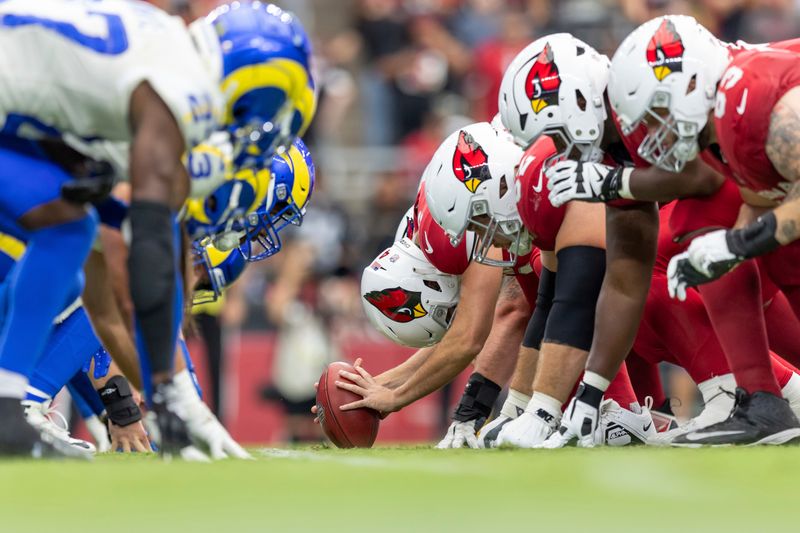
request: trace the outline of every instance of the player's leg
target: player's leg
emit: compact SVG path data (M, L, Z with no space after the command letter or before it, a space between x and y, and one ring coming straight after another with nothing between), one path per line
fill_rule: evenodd
M504 384L508 381L515 369L518 349L531 313L530 307L515 277L508 276L503 279L503 285L495 308L492 329L475 361L474 372L471 376L454 414L454 420L448 429L447 434L436 447L447 448L469 446L478 446L477 431L481 429L487 420Z
M40 431L74 446L91 451L95 451L94 446L83 440L72 438L66 428L51 416L51 403L56 394L78 373L86 366L94 354L103 350L95 336L88 319L82 308L78 307L56 325L31 378L26 397L22 402L29 423ZM80 283L76 292L80 293Z
M52 321L68 303L69 293L88 253L96 227L96 217L93 211L60 199L60 187L71 178L55 165L0 148L0 230L28 242L25 252L9 273L4 299L5 316L0 334L0 416L4 429L0 434L0 455L32 453L36 447L41 447L38 435L25 420L20 402L52 328Z
M777 292L765 306L765 316L770 349L778 354L787 361L796 366L800 365L800 322L794 314L788 301L782 292Z

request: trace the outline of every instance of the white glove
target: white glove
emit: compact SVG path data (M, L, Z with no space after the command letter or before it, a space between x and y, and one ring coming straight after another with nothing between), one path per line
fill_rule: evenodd
M716 230L693 240L686 252L677 255L670 259L667 271L669 295L683 302L686 298L686 288L714 281L732 269L745 259L732 253L729 249L726 236L728 230Z
M230 456L241 459L252 459L249 453L240 446L230 435L198 395L189 371L185 370L175 375L173 381L179 396L176 412L180 414L186 424L190 437L206 448L213 459L223 459Z
M595 439L599 418L598 410L586 403L573 398L565 412L558 430L551 435L543 444L542 448L562 448L576 438L578 447L593 447L598 444Z
M498 435L495 446L510 446L520 448L534 448L543 444L551 434L555 431L558 421L554 418L549 422L532 412L526 410L521 416L505 425Z
M475 420L463 422L453 421L450 425L444 438L440 441L436 447L438 449L452 449L465 447L475 449L480 447L478 441L475 431Z
M576 200L592 202L606 202L620 198L621 177L626 169L619 167L613 167L599 163L562 160L545 169L545 175L548 181L549 199L553 206L558 207L572 200Z

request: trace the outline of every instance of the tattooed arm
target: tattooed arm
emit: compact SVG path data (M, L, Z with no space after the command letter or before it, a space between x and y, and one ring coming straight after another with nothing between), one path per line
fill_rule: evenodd
M770 160L778 172L788 181L794 182L782 204L773 210L776 223L774 237L782 246L800 238L800 87L796 87L784 95L778 102L772 112L769 133L766 146L766 152Z

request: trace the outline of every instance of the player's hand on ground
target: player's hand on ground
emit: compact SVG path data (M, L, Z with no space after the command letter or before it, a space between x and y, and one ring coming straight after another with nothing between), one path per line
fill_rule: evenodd
M606 202L619 198L620 179L623 169L619 167L613 167L599 163L572 161L574 160L562 160L551 165L544 171L548 181L549 199L553 206L558 207L572 200L595 202Z
M453 421L449 427L445 436L435 448L439 449L472 448L475 449L480 447L478 441L476 434L476 420L468 421Z
M340 370L339 375L343 380L336 381L336 386L342 389L350 391L362 396L362 399L339 407L343 410L349 410L361 408L371 408L379 412L383 417L399 409L395 397L394 391L376 382L374 378L361 365L360 357L354 364L356 373Z
M576 439L578 447L593 447L597 444L595 435L599 420L599 410L584 402L573 398L564 413L560 427L543 443L542 448L561 448Z
M140 421L124 426L117 425L109 420L109 434L111 438L111 449L114 451L121 451L124 453L136 452L147 453L152 450L147 433L142 422Z

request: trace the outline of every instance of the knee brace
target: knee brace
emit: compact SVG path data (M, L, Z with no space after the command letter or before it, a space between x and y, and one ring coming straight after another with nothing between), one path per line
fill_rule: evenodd
M522 346L539 350L545 333L545 328L551 309L555 293L556 281L556 273L549 270L543 267L541 271L535 307L534 311L530 319L523 338Z
M591 346L594 327L596 306L605 273L605 250L599 248L586 246L573 246L562 250L557 254L558 264L558 272L553 303L544 332L544 342L566 345L588 351Z

